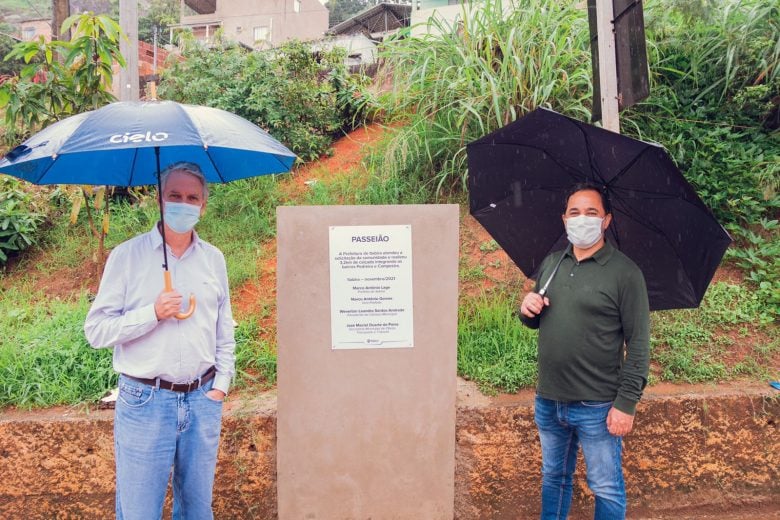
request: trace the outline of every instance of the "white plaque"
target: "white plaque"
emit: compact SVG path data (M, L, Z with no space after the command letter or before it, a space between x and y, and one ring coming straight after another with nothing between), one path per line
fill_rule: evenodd
M383 225L379 226L331 226L329 242L332 349L395 348L413 348L412 238L410 225Z

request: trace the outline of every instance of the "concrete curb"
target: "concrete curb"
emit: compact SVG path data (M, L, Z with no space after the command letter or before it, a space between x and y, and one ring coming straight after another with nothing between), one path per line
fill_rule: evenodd
M758 504L780 511L780 395L770 388L754 385L723 385L704 388L702 392L687 387L684 393L659 394L651 390L640 405L634 432L625 441L625 469L630 518L674 518L672 511L702 507L727 509ZM5 470L0 483L0 519L105 518L113 517L113 410L90 411L60 408L31 413L7 412L0 419L0 460ZM524 519L538 516L540 455L532 408L532 393L486 398L465 382L460 384L457 417L455 505L456 519ZM215 518L276 519L276 397L271 392L257 398L232 401L226 409L215 488ZM575 484L572 519L592 516L592 499L585 483L581 460Z

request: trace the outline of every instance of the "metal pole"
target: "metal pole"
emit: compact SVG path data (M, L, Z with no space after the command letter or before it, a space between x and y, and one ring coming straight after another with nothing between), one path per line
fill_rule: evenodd
M620 134L617 74L614 27L613 0L596 0L596 9L598 44L599 82L601 98L602 123L603 127Z

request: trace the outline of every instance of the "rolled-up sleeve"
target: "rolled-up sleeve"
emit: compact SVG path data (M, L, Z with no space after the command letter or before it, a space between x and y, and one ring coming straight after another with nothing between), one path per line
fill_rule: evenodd
M227 394L235 371L235 348L234 323L229 292L229 284L224 256L220 254L220 264L218 270L222 296L219 302L216 330L216 343L215 362L217 371L213 387L222 391Z

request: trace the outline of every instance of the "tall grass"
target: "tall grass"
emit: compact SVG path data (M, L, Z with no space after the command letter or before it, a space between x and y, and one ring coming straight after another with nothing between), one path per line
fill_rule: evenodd
M584 118L589 116L587 105L591 92L587 19L572 0L553 2L542 0L486 0L475 4L464 3L460 19L452 24L437 17L428 21L429 34L421 37L390 41L381 52L393 82L392 93L381 101L386 112L406 123L387 147L375 167L391 177L416 177L431 182L438 192L465 185L465 144L505 124L541 105Z
M211 185L211 191L207 205L207 212L202 223L198 224L198 231L205 239L221 249L225 256L228 266L228 278L232 288L257 275L257 261L264 243L275 236L275 207L281 203L281 196L277 176L264 176L221 184Z
M513 297L508 292L497 292L472 298L466 298L461 302L459 312L457 365L459 374L478 383L481 389L491 392L499 391L513 392L522 387L532 386L535 382L537 373L536 358L536 341L537 333L525 327L516 316L516 310Z
M658 53L653 67L660 76L661 83L667 81L675 85L677 92L688 90L685 101L692 104L705 100L721 103L725 102L743 88L763 84L771 85L780 79L780 25L777 21L780 16L780 4L775 0L721 0L696 8L696 3L685 0L655 0L647 2L646 17L647 31Z
M116 382L117 377L112 368L111 350L94 350L89 347L83 333L83 324L89 305L88 299L84 296L74 302L36 298L37 303L29 304L30 294L3 290L0 295L0 406L12 405L28 408L95 400Z

